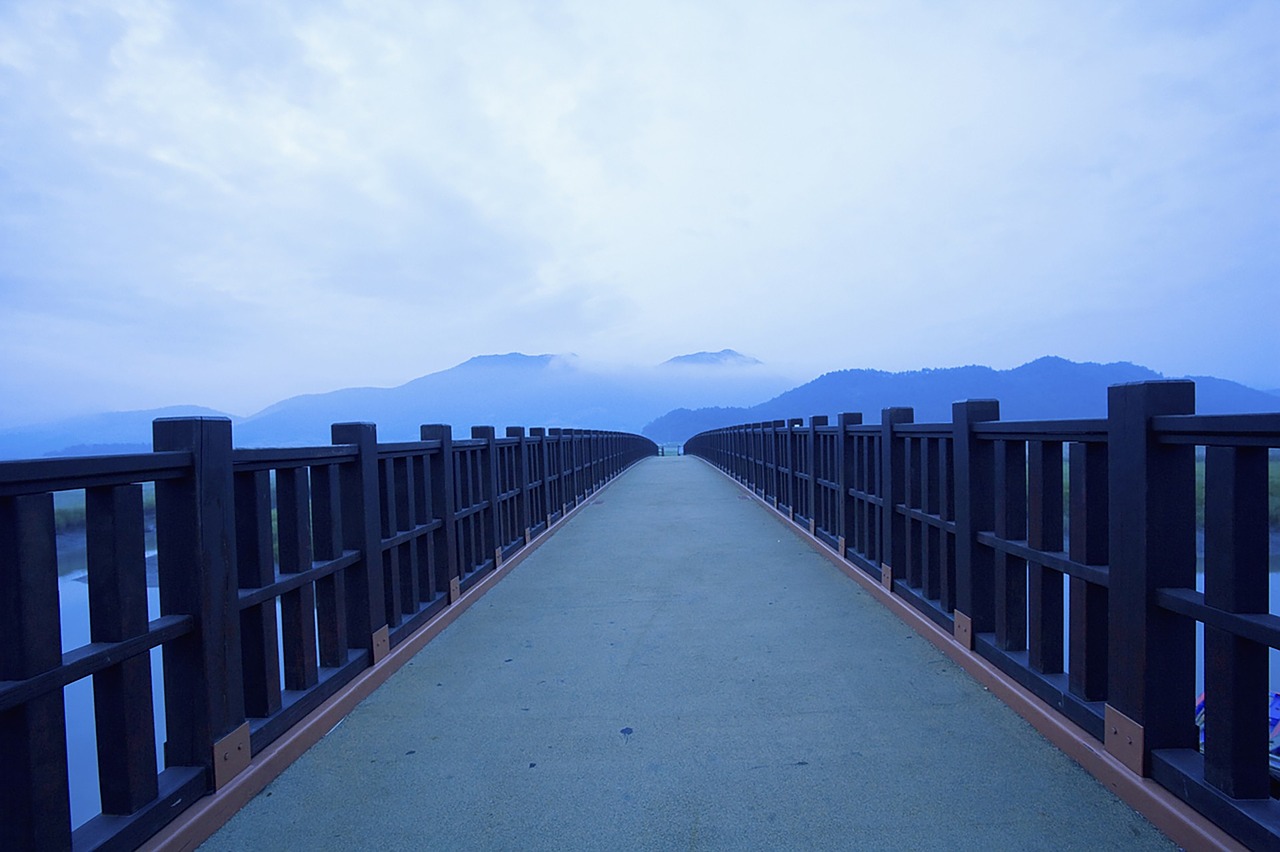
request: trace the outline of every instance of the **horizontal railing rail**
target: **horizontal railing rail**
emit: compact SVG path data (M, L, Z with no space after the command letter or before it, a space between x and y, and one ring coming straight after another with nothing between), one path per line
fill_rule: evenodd
M864 425L860 414L842 414L834 426L824 417L748 424L704 432L688 440L683 450L715 465L949 633L960 645L989 662L1095 739L1135 776L1150 777L1251 848L1280 848L1280 810L1267 742L1270 653L1280 647L1280 617L1270 611L1271 520L1280 414L1225 416L1194 415L1194 383L1174 380L1111 387L1106 419L1001 422L995 400L956 402L951 423L916 424L911 408L885 408L879 425ZM1197 723L1197 653L1203 661L1203 737Z
M333 425L331 447L233 450L231 421L218 418L156 420L153 453L0 463L0 847L8 849L135 848L201 797L225 786L259 753L572 510L627 467L658 450L650 440L626 433L512 427L500 438L491 427L475 427L471 439L454 441L449 426L425 425L418 442L379 444L372 423ZM72 823L68 716L64 690L91 680L93 710L84 707L80 723L93 731L100 814ZM82 493L87 605L81 614L64 608L58 539L57 493Z

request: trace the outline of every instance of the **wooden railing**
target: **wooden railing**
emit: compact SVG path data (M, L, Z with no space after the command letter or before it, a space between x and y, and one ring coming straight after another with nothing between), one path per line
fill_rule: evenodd
M1174 381L1112 386L1107 419L1001 423L995 400L955 403L952 423L915 424L909 407L885 409L878 425L863 425L860 415L756 423L704 432L689 440L684 449L719 467L904 600L1096 739L1134 774L1153 779L1253 849L1280 847L1280 808L1268 769L1268 657L1280 644L1280 618L1269 611L1269 452L1280 446L1280 414L1196 416L1193 382ZM1196 723L1197 626L1203 627L1204 745ZM1203 531L1203 591L1197 589L1197 539Z
M476 427L469 440L454 441L448 426L424 426L418 443L379 444L372 423L335 424L332 447L233 450L231 423L223 418L156 420L152 454L0 462L0 849L135 848L204 794L221 788L267 746L494 570L634 462L657 451L647 438L615 432L510 428L502 438L490 427ZM80 647L62 648L54 492L84 490L90 642ZM101 813L73 829L70 810L64 686L92 677ZM143 490L154 484L158 613L149 613ZM151 649L161 649L164 696L152 695ZM163 758L157 771L156 725L164 724Z

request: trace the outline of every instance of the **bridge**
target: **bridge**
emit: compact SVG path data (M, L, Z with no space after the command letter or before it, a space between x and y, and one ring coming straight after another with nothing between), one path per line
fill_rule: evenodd
M7 848L164 848L316 845L708 848L1095 845L1275 848L1280 834L1267 759L1268 658L1280 634L1268 604L1268 451L1280 446L1280 415L1197 417L1190 382L1113 387L1106 420L1001 423L994 401L959 403L950 424L912 424L910 409L887 409L874 427L855 415L753 424L698 435L674 458L637 436L573 430L478 429L456 442L447 427L424 427L420 442L380 444L371 424L335 425L332 447L234 451L226 420L157 421L153 454L0 463L0 839ZM60 629L55 492L85 493L89 641L64 649ZM98 812L75 818L74 724L63 691L91 681ZM1204 744L1196 725L1197 629L1203 629ZM154 511L156 556L146 555L149 512Z

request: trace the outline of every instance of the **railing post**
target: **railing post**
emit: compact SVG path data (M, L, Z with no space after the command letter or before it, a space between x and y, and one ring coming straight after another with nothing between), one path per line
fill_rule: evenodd
M994 524L994 447L991 441L978 441L973 431L977 423L999 419L999 403L994 400L971 400L953 403L953 436L956 532L956 596L954 614L954 636L967 649L973 649L976 634L995 631L994 584L994 559L992 549L978 545L977 532L993 530Z
M501 566L502 558L502 537L499 530L500 520L498 509L498 498L495 432L494 426L472 426L471 439L485 441L485 447L481 454L481 485L485 507L482 511L483 522L484 544L487 553L492 555L495 569Z
M449 603L456 601L460 595L461 568L458 558L456 519L454 459L451 426L443 424L421 425L420 436L423 441L440 441L439 455L433 458L430 466L431 502L433 515L441 520L442 526L440 532L434 537L433 556L436 590L447 593Z
M905 469L905 447L903 439L895 435L894 427L899 424L914 422L914 409L907 407L890 407L882 410L879 463L881 474L881 579L884 586L891 590L895 572L900 575L905 571L906 545L906 531L905 518L897 512L897 506L905 500L906 492Z
M370 666L381 660L389 650L389 630L386 619L381 530L381 505L376 428L372 423L338 423L331 426L331 439L334 444L355 445L357 456L356 462L340 465L340 480L343 549L360 551L361 560L345 570L348 636L353 646L370 651Z
M1163 445L1155 440L1150 421L1156 415L1194 413L1194 383L1185 381L1159 381L1112 386L1108 393L1110 464L1110 543L1109 686L1105 717L1106 749L1135 773L1149 775L1151 750L1170 748L1198 748L1198 734L1191 712L1195 698L1195 630L1192 621L1155 606L1155 590L1164 587L1195 588L1195 479L1194 447Z
M853 503L849 498L849 491L854 480L854 468L856 453L851 451L850 444L853 440L848 433L851 428L862 423L862 415L858 413L841 413L838 418L839 429L836 446L839 489L840 493L837 505L837 510L839 519L838 550L840 557L845 558L848 538L854 528Z
M51 494L0 498L0 650L0 680L24 680L59 667L63 660L58 615L59 611L54 507ZM71 820L67 782L67 756L63 691L56 690L0 715L0 845L7 849L71 849Z
M165 765L205 766L209 782L216 791L246 767L250 759L249 726L245 720L234 506L231 421L224 418L165 418L153 422L153 444L156 451L188 451L194 458L190 476L155 483L158 564L161 614L191 614L194 630L164 646L163 657L167 740L165 746Z

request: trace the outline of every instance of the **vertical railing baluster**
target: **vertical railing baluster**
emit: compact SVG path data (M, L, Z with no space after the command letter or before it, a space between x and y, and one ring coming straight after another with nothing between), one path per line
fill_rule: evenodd
M306 690L318 681L316 641L316 613L314 587L310 582L280 594L281 626L285 688L291 690ZM281 575L300 573L312 569L313 559L308 471L305 467L277 470L276 478L279 559Z
M51 493L0 499L0 649L0 680L23 680L57 668L62 664L54 510ZM11 849L71 849L71 831L63 691L58 689L0 713L0 847Z
M415 569L414 582L417 594L418 607L435 599L438 591L436 587L433 544L434 532L416 536L411 545L413 562ZM432 522L429 459L425 452L415 452L410 459L410 470L413 486L411 493L413 512L410 522L415 528L425 526Z
M1028 444L1028 543L1031 548L1055 553L1063 550L1063 455L1061 441L1033 441ZM1028 572L1029 626L1029 663L1033 670L1045 673L1060 673L1063 669L1063 639L1064 579L1062 574L1038 565L1031 565Z
M380 537L379 545L384 606L383 616L389 628L399 627L403 613L400 564L400 554L397 548L382 544L395 535L398 525L398 508L396 498L396 480L395 459L378 457L379 483Z
M938 491L938 514L943 521L955 522L955 484L953 438L942 438L937 441ZM951 613L955 607L957 582L956 575L956 556L955 537L948 532L940 531L939 540L940 587L939 605L944 612Z
M1069 452L1069 556L1072 561L1089 566L1106 565L1109 557L1109 534L1108 447L1106 443L1077 443L1071 444ZM1108 680L1109 626L1109 589L1073 576L1069 582L1069 642L1070 646L1069 687L1072 693L1088 701L1099 701L1106 698Z
M842 558L846 557L849 546L857 541L856 527L857 515L857 503L850 498L849 492L856 480L856 439L850 431L853 427L861 424L863 416L859 413L845 412L838 416L837 453L838 480L840 492L838 499L839 532L838 551Z
M115 643L147 634L148 624L143 497L140 485L86 489L85 501L91 642ZM92 675L101 803L103 814L128 815L158 795L150 656L142 653Z
M921 490L921 467L924 460L922 444L924 439L917 437L905 437L903 444L903 505L909 509L922 509L923 505ZM919 590L924 586L922 544L920 539L922 524L906 515L902 520L903 532L903 552L902 573L908 586Z
M414 469L411 457L403 456L394 459L393 469L395 488L395 531L404 532L413 529L416 515ZM408 542L395 546L398 556L399 583L401 594L401 613L407 616L417 612L420 596L417 555L416 549Z
M939 493L940 483L939 464L941 439L921 437L919 484L921 495L921 510L928 515L938 516L940 509ZM923 571L922 594L926 599L937 600L941 597L943 562L941 542L942 538L940 529L932 523L923 523L920 532L920 545L923 551Z
M548 451L547 430L543 427L531 427L529 431L532 447L530 453L531 464L536 471L535 479L539 481L538 492L531 508L531 519L538 519L544 522L547 528L551 526L553 514L551 492L548 480Z
M473 426L471 432L472 439L479 439L485 442L479 453L479 484L481 491L480 499L485 506L481 513L483 519L480 539L485 559L492 557L495 569L502 563L502 550L499 532L499 522L500 518L498 504L496 430L491 426Z
M314 551L316 559L324 561L336 559L342 554L342 520L339 472L337 465L325 464L313 466L310 470L312 501ZM320 665L328 667L342 666L347 662L349 641L347 629L346 590L343 580L344 571L327 575L315 583Z
M998 538L1007 541L1023 541L1027 538L1026 446L1024 441L1002 440L994 442L994 532ZM996 646L1007 651L1020 651L1026 649L1027 599L1027 560L998 551L994 556L994 598Z
M435 588L438 593L447 594L450 604L460 596L461 569L458 559L457 532L454 476L454 456L451 427L443 424L428 424L420 427L420 438L424 441L440 441L440 448L430 459L431 504L433 516L441 521L441 527L433 536L433 560L435 567Z
M1263 614L1269 612L1268 543L1268 451L1261 447L1209 447L1205 458L1205 532L1204 593L1206 605L1234 613ZM1268 694L1268 647L1209 625L1204 626L1205 780L1229 796L1241 799L1266 799L1271 795L1268 767L1268 709L1261 697Z
M820 518L818 509L820 494L818 479L821 472L819 438L818 429L827 425L829 419L825 416L814 415L809 418L809 425L805 439L807 446L805 462L808 474L807 511L810 535L816 535Z
M270 472L265 469L234 474L238 583L240 589L257 589L275 582L275 569ZM249 717L267 717L281 708L280 662L277 645L278 631L276 602L272 600L241 610L240 617L245 710Z
M522 534L526 545L531 541L532 518L539 514L534 511L530 483L530 446L523 427L506 427L506 437L518 439L515 448L514 464L515 488L519 491L516 499L515 526L514 532Z

